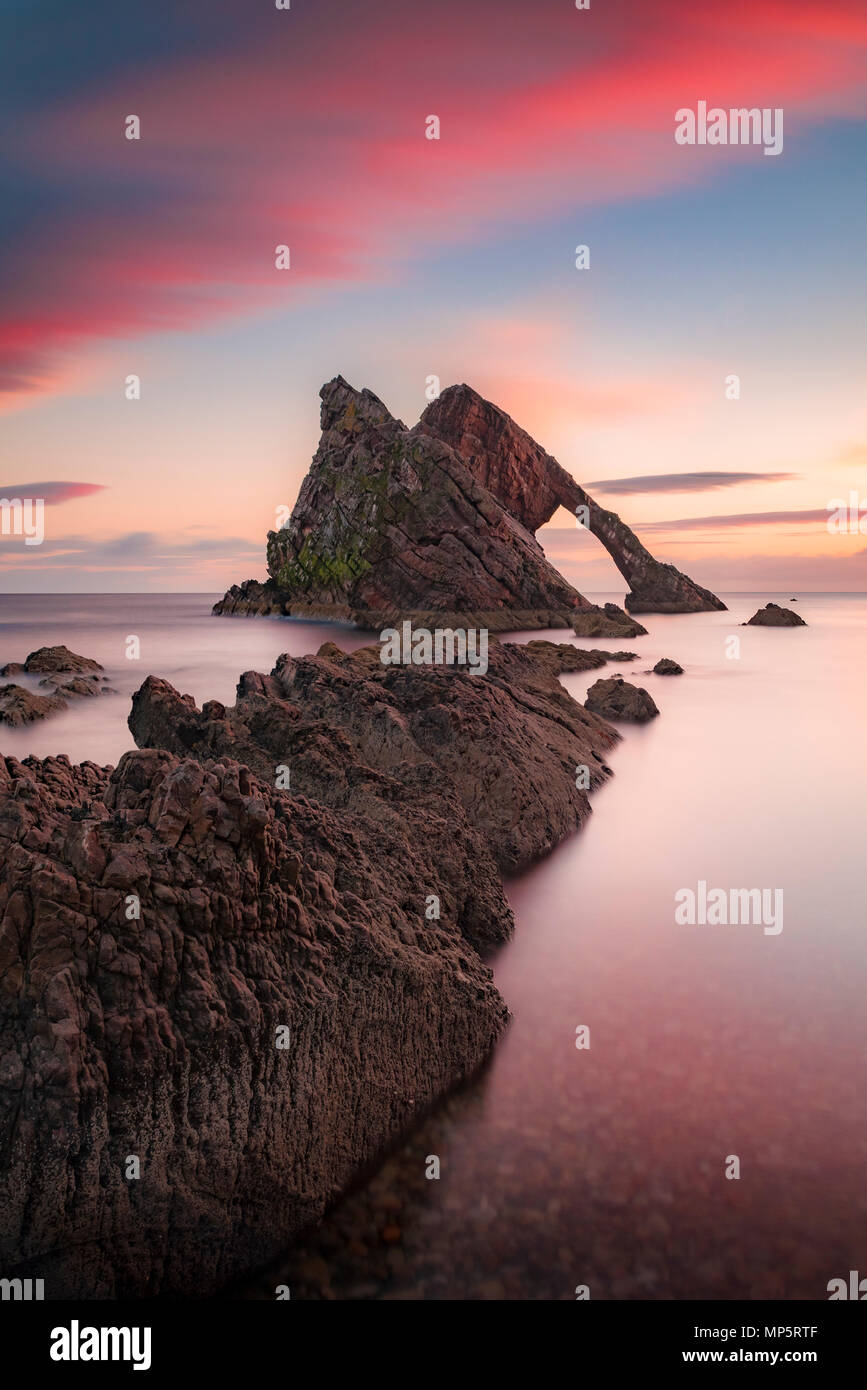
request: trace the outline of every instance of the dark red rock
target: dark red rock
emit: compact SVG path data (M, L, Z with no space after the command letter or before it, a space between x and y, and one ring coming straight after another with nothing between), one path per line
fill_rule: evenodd
M473 474L524 527L533 532L550 519L561 505L576 516L578 506L587 508L587 527L604 545L629 586L625 607L631 612L681 613L726 608L723 602L670 565L656 561L625 523L615 513L603 510L586 491L508 415L465 384L449 387L426 409L416 429L418 433L432 435L455 448Z

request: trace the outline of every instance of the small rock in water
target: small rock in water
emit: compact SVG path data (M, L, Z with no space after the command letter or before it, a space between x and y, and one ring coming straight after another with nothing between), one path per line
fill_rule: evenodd
M770 601L763 609L759 609L745 625L785 627L806 626L805 620L799 615Z
M659 711L648 691L627 682L618 676L607 679L599 679L588 692L584 708L607 719L644 722L658 715Z

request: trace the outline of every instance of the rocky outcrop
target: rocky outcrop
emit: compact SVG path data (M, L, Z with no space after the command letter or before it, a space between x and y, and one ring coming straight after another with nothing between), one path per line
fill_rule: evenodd
M592 606L549 564L534 537L478 482L449 445L405 428L370 391L356 391L339 377L322 388L321 441L287 526L268 535L267 560L273 588L250 584L230 592L215 612L238 612L243 606L304 616L349 619L364 627L381 628L406 617L421 626L432 613L439 622L501 630L525 626L567 626L573 613Z
M589 765L591 790L610 775L604 757L619 735L568 697L556 673L597 668L608 654L547 642L507 648L493 641L484 677L460 668L383 667L378 647L347 655L327 643L315 657L280 659L271 675L242 675L235 707L194 701L150 677L135 697L130 723L138 743L164 745L126 754L115 771L60 759L0 759L0 1160L4 1169L0 1262L4 1276L44 1278L47 1297L204 1296L277 1255L422 1109L479 1067L505 1026L507 1011L478 952L508 937L513 922L496 867L526 863L579 825L589 809L586 791L576 789L575 764Z
M614 637L629 638L647 634L647 629L613 603L607 602L603 608L581 613L573 619L572 626L577 636L585 637Z
M805 620L792 610L784 608L770 601L765 607L757 611L745 625L784 627L807 626Z
M574 511L579 502L587 505L589 529L601 539L631 586L626 605L633 611L685 612L725 605L671 567L657 563L618 517L603 510L507 416L466 387L449 388L410 430L369 390L357 391L339 376L321 388L321 440L288 523L280 530L269 532L267 546L268 581L233 586L213 610L217 614L268 613L349 620L373 630L405 619L428 627L432 616L441 624L476 626L498 631L570 625L577 615L601 613L550 565L533 533L562 504ZM621 627L588 635L637 636L637 628Z
M584 525L601 541L629 586L625 607L632 613L679 613L726 609L722 601L671 566L655 560L626 524L614 513L602 509L587 492L508 415L464 384L447 388L425 411L416 429L421 434L432 435L455 448L476 478L532 533L551 518L560 506L580 517Z
M585 708L607 719L619 721L646 722L660 713L648 691L624 681L620 676L597 680L587 693Z
M16 674L55 674L59 673L82 674L101 672L104 668L94 660L75 653L63 645L48 647L42 647L28 655L24 663L9 663L0 670L0 676L8 676Z
M63 711L67 708L70 699L116 693L106 683L106 677L96 674L104 669L95 661L72 652L64 646L42 647L29 655L24 663L9 663L0 670L0 676L49 672L39 683L39 692L13 683L0 686L0 722L12 726L21 726ZM64 675L70 676L67 680L60 679Z
M506 1009L469 940L504 938L512 918L489 859L479 860L456 797L445 787L431 796L425 769L406 767L387 777L346 763L344 775L376 784L383 820L333 812L300 796L288 797L231 760L197 762L157 750L126 754L115 772L56 759L0 760L0 1147L5 1171L0 1246L3 1273L45 1278L47 1298L206 1294L276 1253L423 1108L479 1066L505 1025ZM428 912L431 893L441 898L439 919Z
M591 792L609 775L605 757L619 736L570 697L557 680L559 672L592 669L610 659L607 652L584 652L570 644L532 643L527 646L491 642L487 676L469 674L465 667L383 666L378 646L346 654L329 642L313 657L281 656L270 676L247 672L239 682L237 704L230 709L211 701L198 710L190 697L181 695L166 682L149 678L134 697L129 725L138 744L203 757L229 756L250 766L262 778L272 778L278 764L288 768L294 790L338 809L364 806L369 790L345 769L355 763L389 774L401 766L415 767L454 790L482 844L499 867L512 873L533 862L582 824L590 809L587 791L576 788L575 766L587 765ZM333 731L326 758L323 731Z
M661 658L652 669L652 673L663 675L678 675L683 674L683 669L678 663L671 659L667 658Z
M12 727L19 727L39 720L67 709L67 700L55 695L43 695L13 683L0 687L0 723L4 723Z

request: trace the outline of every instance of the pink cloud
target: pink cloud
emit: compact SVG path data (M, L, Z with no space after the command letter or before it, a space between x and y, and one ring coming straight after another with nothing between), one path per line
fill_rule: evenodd
M329 33L285 30L267 44L138 71L34 122L24 139L35 169L82 191L59 227L52 220L10 250L15 273L0 323L0 389L43 388L70 366L62 358L88 339L179 329L283 303L337 281L377 282L429 248L488 235L492 226L538 220L580 199L583 204L668 188L718 172L731 160L755 157L756 150L721 150L712 167L673 142L673 111L700 98L726 105L785 105L797 123L863 109L867 22L861 3L763 0L706 12L689 0L664 0L649 13L641 4L587 14L486 3L473 10L446 0L434 12L389 6L359 24ZM123 139L123 118L132 110L142 118L142 141ZM424 116L436 112L443 122L440 142L424 140ZM274 246L286 242L292 249L292 271L274 269ZM112 206L99 190L100 178L116 195Z

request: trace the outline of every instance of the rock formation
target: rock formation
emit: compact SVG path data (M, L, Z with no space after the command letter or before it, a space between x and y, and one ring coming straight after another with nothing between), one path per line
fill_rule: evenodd
M618 735L569 696L557 679L559 672L594 669L610 659L608 652L584 652L569 644L535 642L525 646L491 642L487 677L469 674L465 667L383 666L378 646L347 654L328 642L315 657L281 656L270 676L247 672L239 682L237 704L230 709L212 701L197 710L191 697L179 695L167 682L149 678L134 697L129 725L138 744L201 757L231 757L250 766L261 778L273 778L278 763L290 767L293 789L339 810L354 804L363 793L347 781L346 760L389 774L401 766L434 769L458 795L472 825L482 836L497 865L510 873L524 868L581 825L590 809L587 792L576 789L574 769L579 763L589 766L591 792L609 775L604 759ZM339 730L332 755L323 763L321 730ZM319 735L310 749L311 729Z
M807 626L805 620L792 610L784 608L770 601L764 608L758 610L746 625L784 627Z
M629 638L647 634L647 629L613 603L608 602L600 609L580 613L572 621L572 628L579 637L620 637Z
M0 670L0 676L9 676L15 674L56 674L60 673L83 674L102 672L104 668L96 661L73 652L64 645L57 645L52 647L42 647L29 654L24 663L9 663Z
M98 662L72 652L64 646L42 647L29 655L23 663L9 663L0 670L0 676L49 673L38 683L41 693L14 683L0 686L0 722L13 726L21 726L63 711L67 708L69 699L115 693L106 683L106 677L96 674L104 669ZM70 676L68 680L61 680L62 675Z
M216 613L275 613L345 619L376 629L405 618L422 627L448 623L500 630L570 625L576 615L599 612L550 565L532 532L560 506L587 505L589 529L601 539L631 587L626 602L631 611L685 612L725 606L672 567L655 561L619 517L604 511L507 416L466 387L449 387L410 430L369 390L357 391L339 376L321 388L321 440L289 521L280 531L269 533L267 547L269 579L232 587L214 609ZM612 635L633 636L637 631L623 627Z
M10 683L0 687L0 722L13 727L18 727L63 711L67 708L66 700L55 695L43 695L23 687L15 683Z
M624 681L620 676L597 680L587 693L585 708L606 719L639 722L646 722L660 713L648 691Z
M115 772L56 759L0 760L0 840L4 860L0 892L0 1142L5 1176L0 1245L3 1272L44 1277L48 1298L206 1294L278 1250L419 1111L481 1064L505 1024L506 1009L469 940L504 938L512 918L489 857L482 855L449 788L430 798L419 767L384 776L349 764L344 773L375 785L384 820L337 814L302 797L288 798L231 760L196 762L156 750L126 754ZM425 918L428 894L441 897L440 920ZM138 1157L141 1177L129 1176L129 1156Z
M271 675L242 675L233 709L212 700L200 709L165 682L150 677L135 697L130 723L139 744L164 744L125 755L115 771L59 758L0 759L0 1156L5 1198L0 1208L0 1267L5 1277L43 1277L48 1297L205 1296L275 1255L428 1104L480 1066L505 1025L508 1012L477 952L508 937L513 921L496 869L527 863L581 823L590 806L575 784L575 764L589 765L591 790L610 774L603 758L619 735L568 697L556 673L597 668L608 655L546 642L507 648L493 641L485 677L454 668L384 667L375 648L347 655L327 643L315 657L280 659Z
M625 607L631 612L685 613L727 607L717 597L668 564L656 561L617 514L603 510L571 476L504 412L464 384L446 389L424 412L415 430L447 442L458 452L476 478L489 489L515 518L533 533L553 516L560 505L576 516L580 506L587 509L586 527L602 542L629 587Z
M671 659L667 658L661 658L652 669L652 672L661 675L678 675L683 674L683 669L678 663Z

